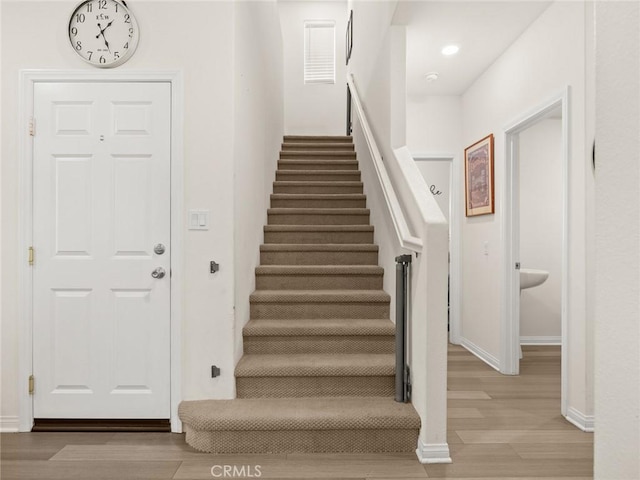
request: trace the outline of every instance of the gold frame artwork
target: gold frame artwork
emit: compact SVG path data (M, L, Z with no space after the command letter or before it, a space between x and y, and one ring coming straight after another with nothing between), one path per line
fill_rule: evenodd
M468 217L495 213L494 180L494 138L492 133L477 142L466 148L464 152L465 178L465 198L466 216Z

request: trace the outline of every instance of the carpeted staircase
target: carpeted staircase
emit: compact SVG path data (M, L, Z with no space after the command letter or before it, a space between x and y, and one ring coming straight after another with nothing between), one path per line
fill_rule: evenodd
M199 451L222 453L360 452L413 452L416 447L420 421L412 405L394 402L394 324L389 320L390 296L382 290L383 269L378 266L378 248L373 242L373 233L351 137L320 137L286 136L283 143L260 255L261 265L256 268L256 290L250 297L250 320L244 328L244 354L236 368L237 400L182 401L179 411L188 443Z

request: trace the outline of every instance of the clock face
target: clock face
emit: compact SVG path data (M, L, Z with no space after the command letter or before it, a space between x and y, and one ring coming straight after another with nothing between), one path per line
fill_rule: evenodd
M70 18L69 27L69 38L74 51L90 64L99 67L113 67L121 64L128 60L134 52L138 42L139 34L137 25L133 16L127 7L120 0L86 0L77 7Z

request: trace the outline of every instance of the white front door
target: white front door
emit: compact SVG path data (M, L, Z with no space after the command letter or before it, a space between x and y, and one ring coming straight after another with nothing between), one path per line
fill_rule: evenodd
M34 117L36 127L33 160L33 243L35 254L33 270L33 372L35 379L34 418L146 418L165 419L170 417L170 180L171 83L111 83L50 83L34 84ZM165 270L164 278L153 278L152 273L157 267Z

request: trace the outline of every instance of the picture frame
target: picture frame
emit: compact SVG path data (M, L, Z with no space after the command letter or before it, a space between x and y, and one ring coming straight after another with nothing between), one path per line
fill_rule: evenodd
M471 145L464 150L465 181L465 196L466 216L469 217L495 213L494 162L494 134L490 134Z
M346 35L346 43L345 41L346 49L346 65L348 65L350 60L352 51L353 43L353 10L350 10L349 19L347 24Z

